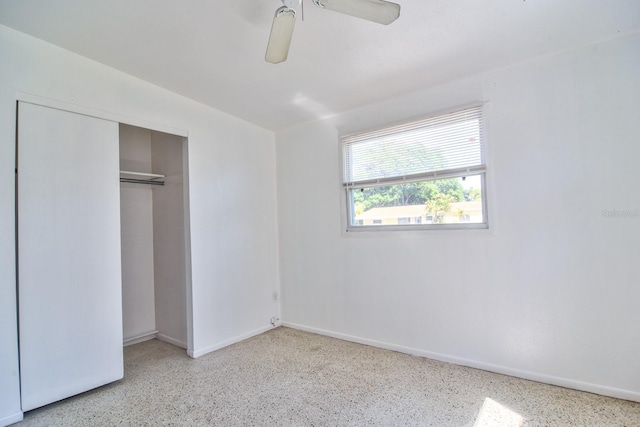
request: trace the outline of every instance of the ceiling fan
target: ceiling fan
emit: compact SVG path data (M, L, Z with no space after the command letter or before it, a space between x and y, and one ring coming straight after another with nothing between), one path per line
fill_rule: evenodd
M389 24L397 19L400 13L400 5L395 3L382 0L312 0L315 5L324 9L331 10L385 25ZM281 0L284 5L276 10L265 57L266 62L275 64L286 61L292 37L296 15L296 10L302 6L302 0Z

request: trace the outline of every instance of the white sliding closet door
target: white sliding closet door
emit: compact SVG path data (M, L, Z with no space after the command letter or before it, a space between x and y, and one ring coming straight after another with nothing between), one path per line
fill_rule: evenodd
M20 370L23 411L27 411L122 378L123 367L120 237L119 158L118 123L26 103L19 103L18 122L18 265Z

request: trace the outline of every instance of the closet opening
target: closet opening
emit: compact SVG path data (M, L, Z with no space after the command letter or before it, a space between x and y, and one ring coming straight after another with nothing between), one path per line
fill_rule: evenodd
M189 239L187 138L120 123L119 127L120 171L120 193L123 320L123 342L125 346L156 338L188 350L190 344L188 319L189 315L190 249Z

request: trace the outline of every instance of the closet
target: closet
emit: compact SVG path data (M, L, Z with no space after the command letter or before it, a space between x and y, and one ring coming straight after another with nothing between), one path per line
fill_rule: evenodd
M120 124L119 129L120 167L120 189L123 313L123 336L125 344L131 344L155 337L182 347L187 348L185 265L185 240L183 162L183 138L177 136L132 126Z
M156 337L187 348L189 327L187 290L190 283L186 138L122 124L115 120L19 101L17 130L16 193L19 344L22 410L27 411L123 378L123 344Z

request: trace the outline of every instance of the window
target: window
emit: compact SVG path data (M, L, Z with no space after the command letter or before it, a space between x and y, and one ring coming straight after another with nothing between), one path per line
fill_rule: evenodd
M343 161L343 186L347 203L348 231L371 229L373 224L378 229L404 229L487 228L485 185L485 150L482 121L482 108L478 106L459 111L369 132L342 137Z

